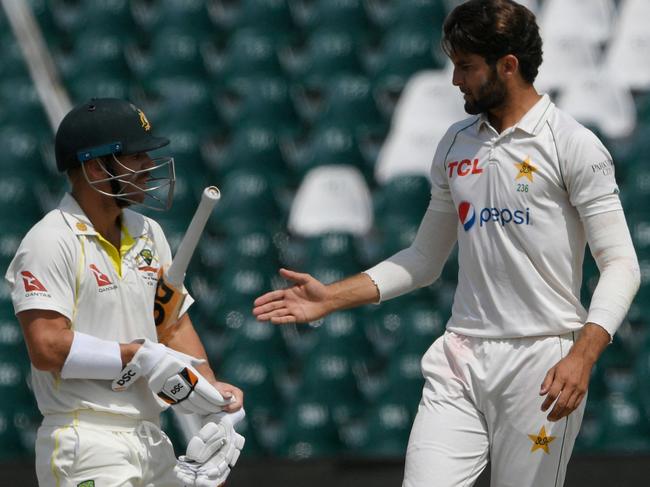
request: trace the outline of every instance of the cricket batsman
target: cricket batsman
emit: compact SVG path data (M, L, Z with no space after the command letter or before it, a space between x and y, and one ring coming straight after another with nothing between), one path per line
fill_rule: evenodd
M174 160L170 157L152 159L147 153L170 143L167 138L155 136L144 112L132 104L120 99L93 99L72 109L59 124L55 141L57 168L68 176L72 188L56 208L35 224L25 237L6 273L15 310L23 331L32 367L32 386L43 420L36 439L36 473L41 487L193 486L215 487L223 483L243 447L243 439L232 427L243 414L243 392L236 387L217 381L187 311L194 299L184 290L178 318L156 325L154 321L154 301L160 273L171 264L171 250L159 224L129 208L135 204L160 209L169 208L173 194ZM190 442L187 453L177 462L169 439L159 427L159 414L169 406L181 412L200 415L204 427Z
M436 281L456 241L458 245L459 275L452 311L445 333L431 345L421 361L425 384L407 448L403 487L471 487L490 461L492 487L562 487L566 469L582 419L591 369L618 329L640 284L639 267L619 198L612 157L595 135L553 104L548 95L538 93L533 85L542 59L542 42L534 14L513 0L471 0L456 7L444 22L443 48L454 64L452 84L459 88L469 117L452 125L438 145L431 165L431 200L412 245L366 271L326 286L307 274L281 269L280 274L294 283L290 288L270 292L255 300L253 312L257 319L278 324L313 321L337 310L388 300ZM583 258L587 242L601 273L588 310L580 304Z

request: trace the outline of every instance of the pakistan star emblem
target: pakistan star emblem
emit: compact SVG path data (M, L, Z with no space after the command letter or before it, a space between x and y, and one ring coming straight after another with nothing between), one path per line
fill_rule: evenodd
M554 436L547 436L544 425L542 426L538 434L534 435L529 434L528 437L533 443L531 450L533 452L539 449L543 450L546 454L550 454L549 447L550 443L557 438Z
M518 180L523 177L527 178L529 182L533 182L533 175L538 169L534 166L532 164L528 156L523 162L514 164L517 168L519 172L518 173L515 179Z

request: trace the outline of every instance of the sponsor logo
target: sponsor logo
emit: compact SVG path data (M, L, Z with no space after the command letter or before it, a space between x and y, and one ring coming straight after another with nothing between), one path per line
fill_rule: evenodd
M554 436L548 436L543 425L538 434L528 434L529 439L533 442L533 444L530 451L531 453L539 449L543 451L547 454L551 454L550 453L549 445L557 438Z
M77 222L76 225L76 227L78 230L83 232L87 230L88 228L86 224L82 222Z
M98 292L102 293L103 292L112 290L117 289L117 285L113 284L110 280L108 276L100 271L95 264L90 264L89 267L95 278L98 286Z
M36 292L47 293L47 290L44 286L31 272L27 271L23 271L19 274L21 274L23 281L24 288L26 292Z
M478 218L479 226L482 227L493 222L499 224L503 227L510 224L519 225L531 225L530 208L520 209L501 208L491 207L485 207L478 212ZM465 231L469 231L473 227L477 220L477 212L472 203L463 200L458 207L458 215Z
M476 215L474 207L470 202L464 201L460 203L458 209L458 213L460 221L463 226L465 231L467 231L475 224L476 220Z
M592 172L595 174L600 173L605 176L612 174L614 171L614 164L612 160L606 160L591 165Z
M483 169L478 167L479 159L474 159L473 161L468 159L464 159L460 161L455 161L448 163L448 174L449 178L453 178L454 172L460 177L477 174L481 174L483 171Z
M102 287L107 286L112 284L112 283L108 277L97 268L95 264L90 264L89 267L93 274L96 280L99 287Z
M95 483L94 480L87 480L77 484L77 487L95 487Z
M529 182L533 183L533 177L534 173L538 171L538 168L534 166L531 162L528 156L523 162L514 164L518 171L517 175L514 180L518 180L521 178L526 178Z
M121 388L125 388L123 387L132 380L137 375L135 371L133 370L127 370L121 377L120 379L116 380L114 385L113 388L115 390L119 390L115 388L115 384Z

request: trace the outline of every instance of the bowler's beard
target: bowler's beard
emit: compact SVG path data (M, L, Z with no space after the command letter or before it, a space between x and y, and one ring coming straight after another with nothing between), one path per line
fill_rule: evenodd
M468 114L474 115L487 112L495 108L500 106L504 103L506 96L506 87L504 82L499 79L495 67L491 67L489 76L485 83L480 86L476 99L471 94L466 98L464 108Z

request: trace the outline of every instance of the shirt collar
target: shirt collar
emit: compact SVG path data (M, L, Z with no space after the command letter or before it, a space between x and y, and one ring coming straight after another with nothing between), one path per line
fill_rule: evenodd
M551 108L553 104L548 94L544 94L515 125L512 129L513 130L519 129L531 135L536 135L539 131L548 117ZM478 117L477 132L485 125L491 127L488 117L486 113L481 113Z
M69 226L76 235L98 235L89 219L71 194L66 193L63 197L58 207ZM145 219L143 215L125 208L122 212L122 227L126 229L128 234L133 240L145 234Z

